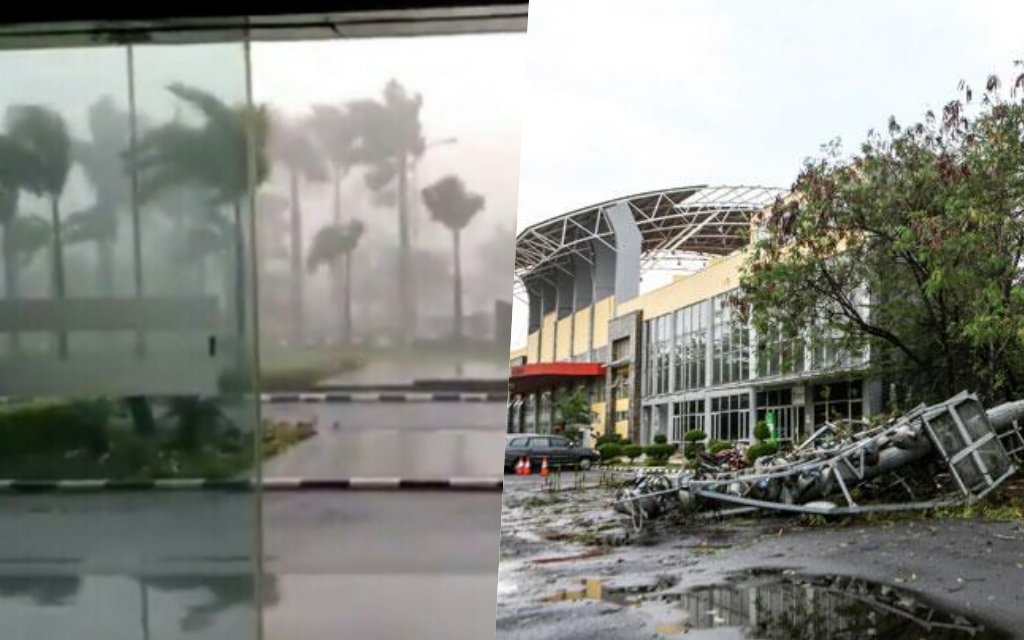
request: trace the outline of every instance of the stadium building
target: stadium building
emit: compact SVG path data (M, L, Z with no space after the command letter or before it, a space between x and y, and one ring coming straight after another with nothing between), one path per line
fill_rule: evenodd
M756 232L757 216L785 192L772 188L695 186L645 193L605 202L554 217L525 229L516 239L516 296L530 306L527 346L511 353L508 431L549 433L557 425L557 394L582 386L590 396L594 434L614 431L644 445L660 432L676 443L691 429L704 430L711 438L748 442L759 419L770 423L782 439L801 439L826 420L859 419L881 410L883 384L862 374L867 355L854 357L806 339L783 340L778 336L760 336L731 309L730 297L738 291L741 269ZM674 272L670 283L641 294L641 276L650 273Z

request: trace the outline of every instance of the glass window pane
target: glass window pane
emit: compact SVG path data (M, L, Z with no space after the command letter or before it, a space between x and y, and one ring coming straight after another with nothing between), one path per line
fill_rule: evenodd
M223 480L252 478L258 436L254 390L251 252L247 243L251 191L245 150L248 138L247 57L243 44L69 48L0 52L2 134L47 170L48 191L35 195L21 182L3 234L16 225L20 241L3 258L19 262L0 303L25 321L0 335L0 395L14 399L0 410L1 429L0 477L51 480L150 481L160 479ZM0 527L0 556L30 558L76 557L75 567L39 564L17 576L26 593L58 590L56 600L0 599L5 637L255 637L259 612L255 600L259 494L250 491L98 492L46 497L57 508L40 510L37 496L5 504ZM11 438L31 424L34 433ZM275 589L268 577L265 594Z

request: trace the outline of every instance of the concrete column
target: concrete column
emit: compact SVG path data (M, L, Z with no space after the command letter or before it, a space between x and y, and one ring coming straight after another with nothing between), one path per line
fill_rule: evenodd
M595 263L593 267L593 301L597 302L615 294L616 251L601 242L594 241L593 246Z
M639 292L641 245L642 237L628 204L623 200L605 209L605 213L614 231L616 252L615 269L615 293L617 305L636 297Z

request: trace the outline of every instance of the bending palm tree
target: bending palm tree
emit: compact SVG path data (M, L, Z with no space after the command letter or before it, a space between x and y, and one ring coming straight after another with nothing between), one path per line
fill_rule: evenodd
M341 184L355 161L355 141L359 135L352 118L341 108L329 105L314 105L308 123L309 128L316 138L323 153L330 163L333 192L333 222L337 224L341 223Z
M286 168L289 175L291 208L290 225L291 247L291 337L294 343L305 344L305 305L303 267L303 240L300 183L302 179L317 181L327 180L326 168L315 147L303 128L280 119L272 124L270 144L272 153Z
M462 281L460 247L460 234L474 216L485 207L484 196L466 191L465 186L459 178L453 175L444 178L423 190L422 195L424 203L434 220L440 222L452 232L453 242L454 284L454 338L457 346L462 347L463 334Z
M35 216L17 216L18 189L0 184L0 228L3 232L3 254L5 298L10 301L16 301L20 296L20 274L21 268L29 265L37 252L45 248L51 241L50 225L43 219ZM20 350L20 335L15 329L10 332L11 349L15 354Z
M59 114L45 107L34 105L9 107L7 114L7 126L9 138L21 147L31 160L34 170L24 176L23 188L37 195L44 196L50 200L51 214L53 258L52 277L53 294L56 300L63 301L66 297L66 290L61 229L60 201L71 166L71 141L65 122ZM68 353L68 337L66 331L59 331L57 340L58 356L65 360Z
M384 192L394 181L397 186L397 206L399 238L399 258L398 281L400 327L403 339L410 341L415 337L416 319L414 274L411 268L411 254L408 207L408 178L410 162L422 156L425 146L419 116L423 98L418 94L411 97L397 81L392 80L386 86L382 103L370 100L358 101L349 104L349 113L359 134L354 156L358 163L369 165L370 169L366 176L367 185L376 192Z
M95 243L97 255L97 289L102 295L111 296L114 292L113 250L118 230L118 215L121 208L127 206L131 199L131 183L120 159L130 145L131 118L129 114L118 109L108 96L90 106L88 114L90 141L73 141L72 153L74 161L81 166L95 193L95 204L88 209L68 215L65 243L90 242Z
M343 304L340 315L341 325L341 340L345 346L351 345L352 341L353 326L351 308L352 278L352 256L360 241L364 230L363 223L357 219L346 225L334 224L322 228L314 238L308 258L308 268L312 273L325 264L330 265L335 299ZM344 284L342 289L342 279L338 271L338 266L344 258Z
M129 160L135 163L140 175L139 198L144 203L169 188L192 187L204 191L213 209L226 205L233 210L233 272L234 305L226 305L234 316L239 338L245 333L244 295L245 271L242 217L242 204L248 193L267 178L268 164L265 152L268 124L267 112L264 106L232 108L207 92L180 84L173 84L168 88L171 93L200 113L205 119L203 126L195 127L173 122L151 130L143 136ZM250 176L250 150L254 161L255 175Z

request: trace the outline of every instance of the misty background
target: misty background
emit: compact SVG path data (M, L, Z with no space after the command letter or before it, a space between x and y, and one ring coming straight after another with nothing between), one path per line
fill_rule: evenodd
M256 117L266 164L255 202L260 337L273 362L276 350L317 352L338 347L416 347L462 352L456 359L485 360L491 372L503 377L510 313L523 74L521 35L481 36L253 44L252 51L252 99L259 113L250 114L244 49L238 44L134 47L134 86L129 86L124 47L4 52L0 108L8 134L31 146L33 134L17 124L19 110L28 105L43 120L42 140L51 132L49 156L68 163L61 183L48 191L22 187L5 218L5 297L23 299L152 296L216 296L229 317L242 303L233 219L249 215L248 203L236 188L242 163L225 151L240 140L241 122ZM128 347L133 331L71 334L71 353ZM27 332L4 341L3 350L46 351L53 341L43 332ZM152 343L202 354L205 345L177 342L169 335L152 335ZM139 159L125 157L131 142L130 88L134 93ZM128 161L138 162L142 193L132 200ZM332 127L345 129L340 142L330 139ZM168 130L189 142L177 149ZM137 224L140 259L135 257Z

